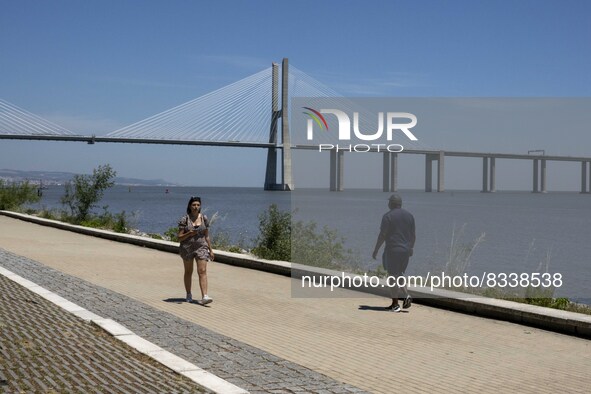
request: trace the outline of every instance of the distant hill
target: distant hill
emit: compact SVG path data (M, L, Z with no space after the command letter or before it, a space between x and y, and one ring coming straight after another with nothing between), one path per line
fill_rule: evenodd
M77 174L66 172L42 171L25 171L6 169L0 169L0 178L12 182L19 182L28 180L31 183L38 184L41 182L45 185L61 185L72 179ZM116 177L114 182L119 185L148 186L179 186L175 183L160 179L152 179L148 180L132 178Z

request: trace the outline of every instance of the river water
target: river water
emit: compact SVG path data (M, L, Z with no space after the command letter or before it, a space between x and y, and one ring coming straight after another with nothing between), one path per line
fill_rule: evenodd
M425 193L421 191L402 191L403 206L415 215L417 230L416 252L406 273L424 275L428 272L440 272L444 270L451 250L468 249L482 235L482 240L472 252L466 272L477 275L487 272L504 273L525 273L540 272L561 273L563 280L562 285L555 290L554 296L565 296L591 305L591 195L566 192L562 193L534 194L527 192L482 193L474 191L448 191L444 193ZM282 210L296 210L295 217L306 221L313 220L321 227L325 225L337 230L357 258L357 265L365 269L374 269L379 265L371 256L382 215L387 211L387 193L371 190L348 190L337 193L319 189L297 190L291 193L264 191L258 188L116 186L106 192L100 206L108 206L109 211L133 214L130 225L146 232L162 233L175 225L184 212L190 195L201 196L205 213L211 217L216 215L217 219L212 226L212 232L225 232L233 242L251 243L258 233L258 215L274 203ZM52 186L44 190L42 201L33 207L61 208L59 201L64 187Z

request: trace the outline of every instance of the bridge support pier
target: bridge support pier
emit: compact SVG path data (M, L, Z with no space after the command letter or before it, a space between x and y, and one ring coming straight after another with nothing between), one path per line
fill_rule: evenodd
M280 115L280 111L278 111L278 64L274 63L272 65L272 107L269 143L277 145L277 125ZM277 190L277 148L268 148L267 157L266 172L264 190Z
M546 159L533 159L533 184L532 193L547 193Z
M534 159L533 162L533 187L532 192L535 193L539 193L538 180L539 179L538 172L538 167L539 169L538 163L538 159Z
M433 159L432 159L431 155L426 154L425 157L425 192L432 192L432 163Z
M590 193L591 191L591 162L582 161L581 164L581 193ZM587 173L589 175L588 184L587 181ZM589 167L589 172L587 168L587 167Z
M330 150L330 191L343 191L344 189L343 179L344 179L344 151L338 151L335 149Z
M444 192L444 153L445 152L441 151L437 154L425 154L425 192L432 192L432 181L433 175L432 162L437 160L437 192Z
M444 152L440 151L438 155L437 162L437 192L443 192L444 190Z
M282 90L281 94L282 98L282 107L281 111L282 125L282 143L283 147L282 152L282 186L281 190L290 191L294 189L292 178L291 146L289 130L288 103L288 90L289 82L288 78L289 74L288 61L287 57L282 59Z
M383 176L382 183L382 191L387 193L390 189L390 157L389 152L384 152L383 155L383 167L382 172Z
M391 168L390 177L390 191L393 192L397 192L398 190L397 186L398 172L398 154L396 153L391 153L391 165L390 170Z
M496 192L496 162L495 157L483 157L483 167L482 188L481 192L486 193L492 192Z
M383 185L382 190L385 192L397 192L397 180L398 158L398 154L391 152L383 152L383 179L382 181Z
M330 152L330 167L329 184L330 182L329 189L331 191L336 191L337 189L337 179L336 175L337 167L337 159L338 161L336 149L335 151L333 148Z
M337 177L337 191L343 191L344 189L344 152L339 150L338 155Z
M540 178L541 189L541 193L547 193L547 178L546 173L547 175L546 168L546 161L545 159L541 159L540 163L541 169L540 173L541 179Z
M489 158L490 168L490 183L489 192L493 193L496 192L496 162L495 157L491 157Z
M482 180L482 188L481 192L485 193L489 191L489 187L488 174L489 173L488 166L488 157L483 157L483 161Z
M267 162L266 175L264 187L265 190L273 190L290 191L294 189L292 177L291 145L290 141L288 115L288 59L284 58L282 62L282 80L281 103L281 110L277 110L278 104L278 65L273 62L272 71L272 118L269 142L277 145L277 130L278 118L281 117L282 140L281 171L281 183L277 183L277 152L278 148L269 148L267 158Z

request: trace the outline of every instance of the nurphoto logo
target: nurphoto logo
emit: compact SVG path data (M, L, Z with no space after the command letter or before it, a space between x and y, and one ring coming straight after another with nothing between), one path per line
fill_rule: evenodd
M310 117L307 120L307 141L314 141L314 123L321 132L329 132L329 126L323 114L330 114L336 117L338 124L338 141L351 141L353 133L354 138L363 141L376 141L383 138L385 128L386 140L392 142L395 131L401 131L406 137L412 141L418 141L417 137L409 130L417 125L417 118L414 114L405 112L379 112L377 116L377 131L364 131L360 130L359 121L359 112L353 112L353 127L351 127L351 121L349 115L344 111L337 109L323 109L317 110L310 107L301 107L307 111L302 112ZM351 144L347 145L333 144L319 144L319 151L336 149L337 151L342 150L360 152L378 151L402 152L404 147L400 144L371 143L373 144ZM399 122L405 118L406 122Z

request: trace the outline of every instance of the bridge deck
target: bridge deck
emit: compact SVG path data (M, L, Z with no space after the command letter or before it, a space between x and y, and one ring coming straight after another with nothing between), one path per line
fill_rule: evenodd
M151 144L174 145L220 146L246 147L253 148L274 148L283 149L282 145L276 145L272 143L258 142L224 141L175 140L135 138L126 138L102 137L79 135L74 136L58 135L32 135L0 134L0 139L27 140L65 141L95 143L101 142L106 143L128 143ZM478 158L489 157L508 159L526 159L530 160L537 159L551 161L591 161L591 156L587 157L552 155L540 155L518 154L486 152L448 151L443 151L445 156L456 157L474 157ZM406 149L400 153L411 154L439 154L440 150ZM290 149L313 150L318 150L318 145L293 144ZM370 152L383 152L385 148L381 148L371 147ZM346 145L342 145L342 151Z

